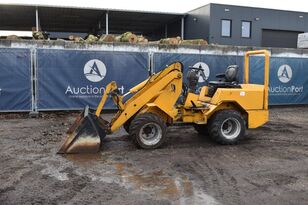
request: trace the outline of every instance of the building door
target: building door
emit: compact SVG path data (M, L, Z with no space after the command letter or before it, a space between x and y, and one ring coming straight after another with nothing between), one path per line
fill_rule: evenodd
M297 42L298 34L304 32L294 31L287 31L277 30L263 29L262 32L262 46L265 47L272 47L291 48L297 48Z

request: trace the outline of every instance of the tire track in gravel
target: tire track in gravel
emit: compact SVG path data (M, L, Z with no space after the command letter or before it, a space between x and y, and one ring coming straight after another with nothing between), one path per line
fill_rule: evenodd
M211 159L204 156L198 150L189 152L190 158L198 159L198 161L187 162L184 164L175 164L173 165L176 170L180 172L183 172L189 176L197 185L202 190L206 193L212 196L216 199L219 199L223 201L228 201L229 204L238 204L240 197L240 191L238 187L237 181L235 177L225 169L219 168L221 167L220 163L215 162Z

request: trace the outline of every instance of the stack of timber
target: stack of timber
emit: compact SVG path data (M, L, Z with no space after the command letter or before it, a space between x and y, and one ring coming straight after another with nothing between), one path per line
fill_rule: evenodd
M177 36L179 37L165 38L160 40L159 43L159 44L174 45L179 45L181 41L181 37Z
M71 41L77 42L81 42L85 40L79 36L71 35L67 38Z
M91 34L89 35L88 36L85 40L86 43L90 43L95 42L98 40L98 37L94 35Z
M131 32L126 32L120 35L115 37L115 42L127 42L133 44L137 43L138 39L138 37L136 35Z
M32 33L33 39L38 40L44 40L45 38L42 31L33 31Z
M98 36L91 34L89 34L84 40L82 37L75 35L69 35L67 40L71 41L83 43L93 43L98 42L107 43L120 42L134 44L141 44L164 45L197 45L199 46L208 45L207 41L203 39L192 39L184 40L179 37L180 36L175 37L163 38L157 41L149 41L145 36L141 35L137 35L129 31L119 35L111 34L105 34ZM36 31L33 29L32 35L34 40L50 40L47 33L40 31L42 30ZM7 40L15 40L19 39L19 37L15 35L11 35L6 37ZM62 39L58 39L56 40L60 40Z
M5 38L8 40L16 40L21 39L16 35L10 35Z
M114 42L115 40L115 35L111 34L106 34L108 35L104 35L100 36L99 40L97 41L102 42Z
M203 39L193 39L191 40L182 40L180 43L180 45L208 45L207 41Z

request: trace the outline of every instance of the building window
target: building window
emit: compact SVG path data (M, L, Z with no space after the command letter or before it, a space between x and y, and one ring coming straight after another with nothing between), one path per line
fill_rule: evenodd
M224 37L231 37L232 23L232 21L230 20L225 19L221 20L221 36Z
M251 22L249 21L242 21L242 28L241 37L246 38L251 38Z

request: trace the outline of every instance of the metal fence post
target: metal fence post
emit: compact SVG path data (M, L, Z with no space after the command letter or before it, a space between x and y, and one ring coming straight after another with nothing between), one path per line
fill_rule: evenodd
M31 51L31 84L32 102L32 111L30 112L30 116L32 117L36 117L38 116L37 105L37 55L36 48L32 48Z

